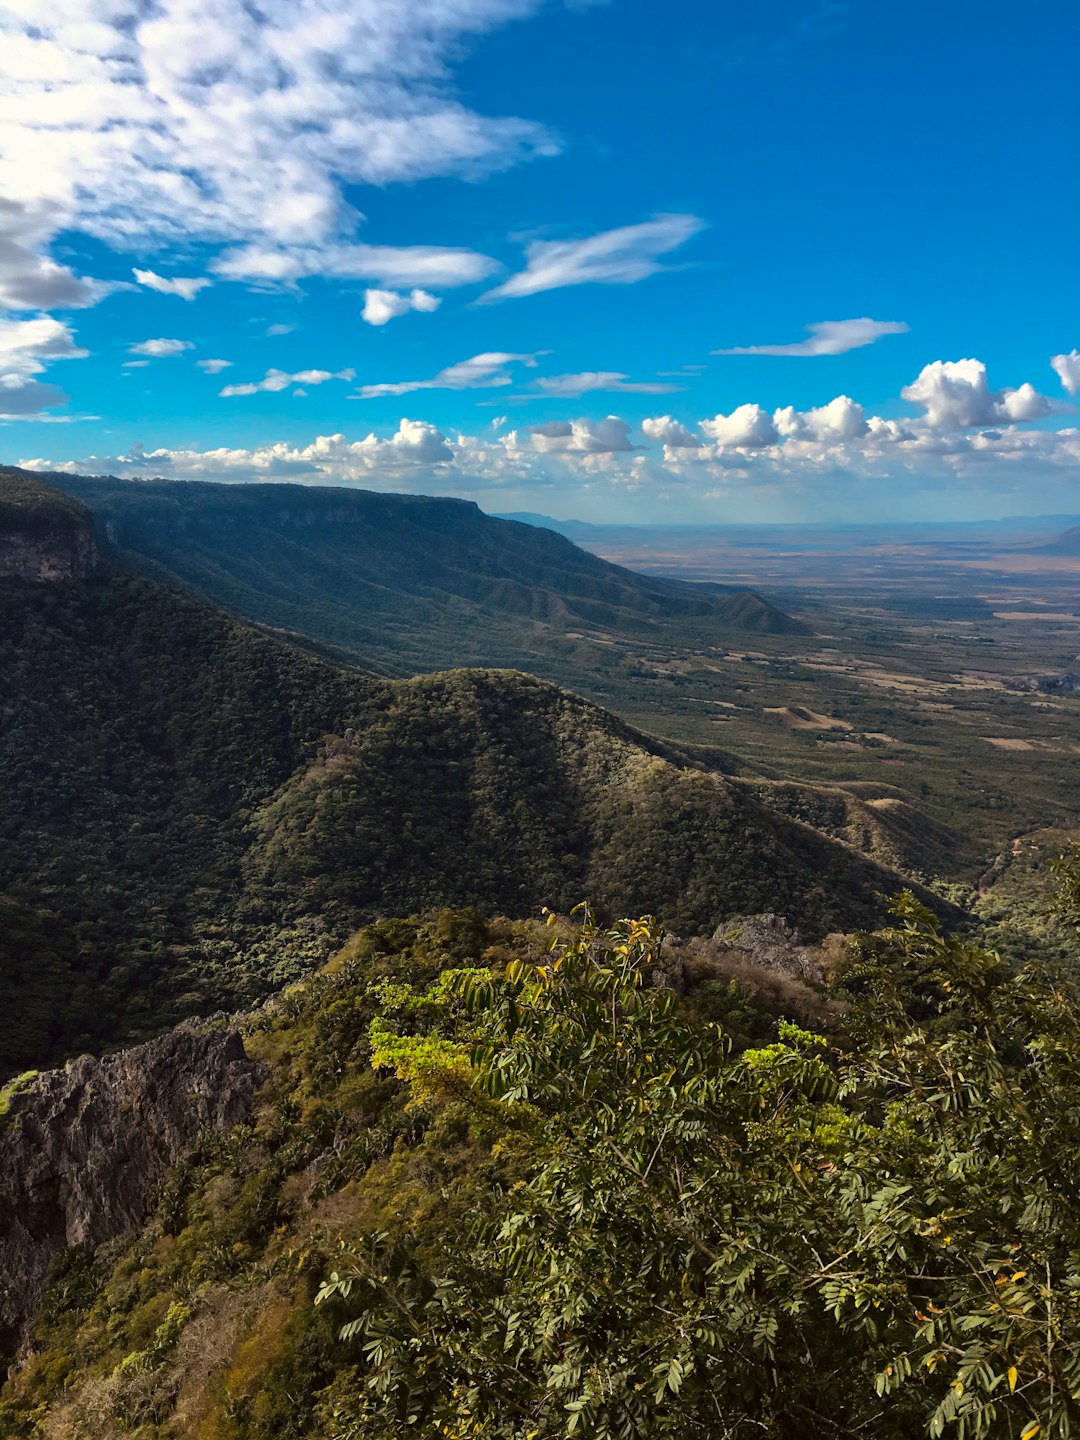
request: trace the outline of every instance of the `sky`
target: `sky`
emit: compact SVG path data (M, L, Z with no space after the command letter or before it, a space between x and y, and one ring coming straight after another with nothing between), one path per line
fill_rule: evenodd
M41 469L230 481L287 481L471 497L487 510L638 523L957 519L1080 512L1080 88L1075 84L1080 8L1034 0L1022 9L958 0L911 0L903 6L822 0L278 0L0 0L0 459Z

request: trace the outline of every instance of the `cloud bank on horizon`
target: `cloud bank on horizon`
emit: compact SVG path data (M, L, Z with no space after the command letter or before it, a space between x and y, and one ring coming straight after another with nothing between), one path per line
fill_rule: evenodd
M899 420L871 414L846 394L804 412L788 405L771 412L751 402L700 420L691 428L669 415L646 417L637 428L617 415L531 423L497 436L503 416L479 434L445 433L427 421L402 419L393 435L350 440L340 432L297 445L283 441L247 448L133 450L127 454L58 460L30 456L19 463L32 469L231 482L275 481L353 485L386 490L447 489L502 505L506 495L581 493L613 501L638 492L662 490L691 502L749 491L782 492L810 484L851 496L859 485L881 480L923 494L955 483L1022 498L1032 477L1050 486L1073 483L1080 460L1080 427L1035 430L1029 423L1048 416L1056 404L1027 383L1015 389L991 390L985 367L975 359L927 364L901 396L921 412ZM504 368L514 362L535 363L535 357L496 354L476 357L454 369L481 387L506 383ZM223 395L352 377L321 372L291 375L273 371L260 384L225 387Z
M954 508L1022 501L1080 510L1080 452L1072 398L1080 394L1080 311L1052 293L1013 316L963 285L976 260L890 238L907 207L943 218L963 197L905 166L907 190L880 199L888 224L865 226L870 195L837 183L817 164L823 146L843 144L854 174L861 145L907 160L884 94L853 123L820 96L844 96L827 78L880 49L884 16L818 34L798 0L778 0L778 43L762 47L740 20L702 8L681 58L643 47L627 8L525 0L436 0L419 8L390 0L136 0L7 0L0 20L0 422L18 425L30 466L241 481L273 479L511 495L526 507L557 492L564 513L581 497L592 513L702 515L740 495L751 509L780 513L788 498L950 493ZM1044 234L1069 232L1059 215L996 255L991 231L980 245L995 277L1052 264ZM759 80L781 66L794 87L805 73L818 101L773 115ZM942 72L924 82L962 101L964 80L946 62L972 40L938 19ZM706 163L702 138L737 124L756 136L753 155L726 144L722 164ZM693 83L695 66L726 53L725 91ZM1042 129L1029 166L1065 153ZM421 396L424 418L401 419L402 397ZM1075 205L1066 192L1029 186L1049 204ZM544 83L569 67L589 88ZM983 159L965 149L972 195ZM494 426L482 413L492 391L503 414ZM146 415L162 441L145 447Z

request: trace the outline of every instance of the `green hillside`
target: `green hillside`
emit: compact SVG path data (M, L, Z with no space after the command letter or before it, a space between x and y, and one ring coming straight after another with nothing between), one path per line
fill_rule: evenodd
M146 1037L181 1015L249 1001L323 961L357 924L387 913L464 903L523 917L545 903L569 907L586 893L611 912L653 907L678 928L705 933L728 914L781 908L812 932L872 922L898 856L878 826L858 836L831 822L824 828L876 851L884 865L790 817L750 787L656 747L597 707L544 683L512 672L459 673L391 683L336 667L109 562L85 581L0 583L0 890L15 917L0 939L0 960L14 1018L0 1039L0 1071L7 1073L76 1051Z
M470 910L376 924L354 938L328 970L243 1022L247 1052L267 1069L251 1122L204 1138L168 1176L147 1222L95 1253L76 1245L58 1253L27 1346L0 1393L0 1431L11 1440L396 1440L403 1435L478 1440L664 1440L976 1437L1069 1437L1080 1387L1080 1227L1076 1084L1080 998L1073 982L1032 969L1009 972L995 956L938 934L930 917L907 896L890 931L851 939L833 957L831 984L812 985L766 971L718 943L666 944L648 920L614 929L486 920ZM28 1076L6 1124L11 1137L21 1132L38 1083Z
M239 615L313 637L397 675L468 665L513 667L555 678L568 674L578 653L586 669L603 658L605 644L690 632L712 640L729 634L800 632L804 627L749 590L642 576L596 557L549 530L489 517L468 501L275 483L239 486L158 480L142 482L53 475L49 482L86 502L106 535L160 577L182 582Z

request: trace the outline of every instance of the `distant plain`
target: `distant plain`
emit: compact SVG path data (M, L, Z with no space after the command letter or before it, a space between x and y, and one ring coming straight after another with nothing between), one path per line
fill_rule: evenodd
M565 527L577 543L610 560L645 573L752 587L812 628L813 635L756 636L727 646L641 647L632 674L613 669L592 693L644 730L686 743L721 748L759 772L842 784L883 805L900 795L963 836L954 859L953 877L968 880L1016 834L1075 822L1080 736L1080 696L1015 689L1029 677L1080 673L1080 558L1057 540L1073 523L1069 516L968 525L647 529L635 527Z

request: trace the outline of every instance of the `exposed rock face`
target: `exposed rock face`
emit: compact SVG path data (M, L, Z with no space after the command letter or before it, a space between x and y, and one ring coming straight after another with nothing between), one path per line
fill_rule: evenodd
M746 917L737 917L723 922L714 933L713 941L743 953L754 963L766 969L813 983L820 983L824 978L817 952L803 945L800 935L782 915L767 913Z
M204 1022L188 1022L150 1043L100 1059L84 1056L63 1069L43 1073L12 1098L7 1116L0 1118L0 1356L14 1354L42 1298L49 1268L56 1255L67 1246L95 1247L134 1232L145 1219L165 1172L182 1158L200 1133L227 1130L248 1119L264 1067L248 1058L237 1029Z
M85 506L25 473L0 469L0 578L49 583L72 579L84 579L96 568L98 557L93 518Z
M45 534L0 532L0 578L13 578L37 582L52 582L71 579L85 579L96 567L97 553L92 527L60 526Z

